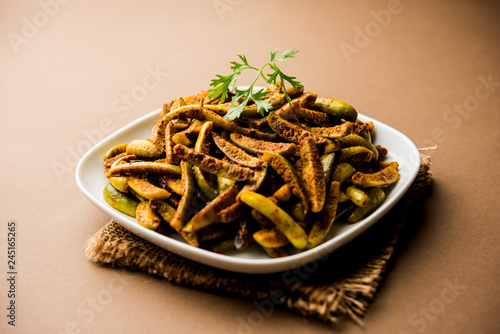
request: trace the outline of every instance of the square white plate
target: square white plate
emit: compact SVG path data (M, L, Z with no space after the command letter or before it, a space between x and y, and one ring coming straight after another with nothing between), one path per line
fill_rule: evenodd
M369 117L358 115L362 121L372 121L375 126L374 144L379 144L388 149L389 153L385 161L398 161L401 178L396 184L388 188L387 199L377 210L368 217L358 223L350 225L343 222L335 222L325 242L312 249L282 258L273 259L268 257L263 250L256 246L239 252L235 251L225 254L219 254L190 246L184 242L177 235L165 236L138 225L135 218L126 215L114 209L106 203L103 197L103 189L109 183L103 174L102 157L111 147L137 139L146 139L151 137L151 131L155 123L160 117L162 109L158 109L129 124L98 143L81 158L76 170L76 181L80 189L89 200L131 232L169 251L198 262L211 266L231 271L245 273L270 273L283 271L298 267L318 259L326 255L350 241L370 227L392 208L406 192L416 177L420 164L420 156L417 148L410 139L398 131L384 124Z

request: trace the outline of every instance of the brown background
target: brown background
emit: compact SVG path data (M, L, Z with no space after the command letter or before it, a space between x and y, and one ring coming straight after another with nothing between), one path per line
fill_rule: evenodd
M78 1L2 1L0 7L1 177L1 269L7 273L6 238L8 220L17 221L18 243L17 325L15 330L6 324L7 287L5 278L0 285L1 332L34 333L103 333L172 332L237 333L242 331L241 322L257 310L251 302L178 287L143 274L102 268L84 258L85 241L109 220L79 192L74 179L75 162L94 142L176 97L204 90L216 73L229 74L229 63L242 53L255 65L266 61L270 50L300 49L300 53L284 69L298 77L306 89L351 103L359 112L375 118L405 133L419 146L440 146L432 155L435 184L431 194L394 261L377 298L367 314L365 329L348 322L333 329L336 333L494 333L499 331L499 271L498 220L500 67L499 19L500 7L497 1L378 0L374 1L251 1L247 0L165 1ZM285 311L276 311L250 332L297 333L332 333L332 327ZM150 70L162 72L155 87L140 88ZM458 286L457 295L450 294L446 282ZM216 4L226 4L218 13ZM350 48L351 54L345 54L341 48Z

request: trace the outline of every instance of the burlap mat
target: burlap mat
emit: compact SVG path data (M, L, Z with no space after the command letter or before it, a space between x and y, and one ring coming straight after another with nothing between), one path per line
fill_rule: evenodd
M234 273L214 268L189 260L158 247L132 234L112 220L88 240L86 254L92 261L106 265L124 267L134 270L140 270L183 286L201 289L208 291L246 298L254 303L263 313L276 307L286 308L306 316L316 318L329 323L334 323L345 317L361 324L363 316L374 299L391 257L394 253L396 241L402 226L416 208L431 186L430 157L421 153L421 166L416 179L407 193L387 215L359 237L342 248L323 258L300 268L281 273L260 275Z

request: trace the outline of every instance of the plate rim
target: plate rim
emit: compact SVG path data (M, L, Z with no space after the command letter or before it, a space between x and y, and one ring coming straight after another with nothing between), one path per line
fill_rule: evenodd
M416 178L420 165L420 161L414 166L410 166L408 179L396 195L390 195L378 209L360 222L352 225L350 229L313 248L296 254L281 258L257 259L238 257L217 253L194 247L182 242L132 223L125 219L133 219L107 205L101 201L88 190L83 183L84 166L92 156L110 141L153 117L159 117L163 108L159 108L131 122L104 138L83 155L76 168L75 175L76 182L81 192L95 205L102 211L110 216L123 227L142 238L147 240L162 248L193 261L217 268L233 272L244 273L263 274L281 272L299 267L324 257L356 238L382 218L403 196ZM419 154L418 148L406 135L384 123L363 114L358 113L358 117L364 121L374 121L376 131L379 132L380 126L396 133L403 140L413 154Z

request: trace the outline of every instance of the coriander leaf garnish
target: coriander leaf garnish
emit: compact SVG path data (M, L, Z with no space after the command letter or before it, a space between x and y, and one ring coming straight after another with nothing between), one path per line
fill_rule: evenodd
M232 74L226 76L220 75L216 75L217 79L212 79L210 85L215 88L208 89L210 99L220 97L223 102L228 96L228 90L231 85L235 94L232 98L231 107L225 116L228 119L234 119L239 117L250 100L254 101L257 107L257 111L264 116L266 111L267 112L273 108L270 102L270 98L265 99L269 92L262 89L254 92L254 85L260 77L269 84L276 84L279 80L282 84L285 97L290 102L291 100L285 89L285 81L294 87L303 87L299 81L296 81L296 77L286 75L281 71L276 62L284 62L296 55L300 51L294 49L285 51L282 55L277 56L278 49L271 52L271 59L263 65L260 69L250 65L244 55L238 55L241 63L235 61L231 62ZM239 89L236 85L238 75L244 70L248 69L258 71L257 76L247 89ZM273 71L266 75L263 71L267 66Z

